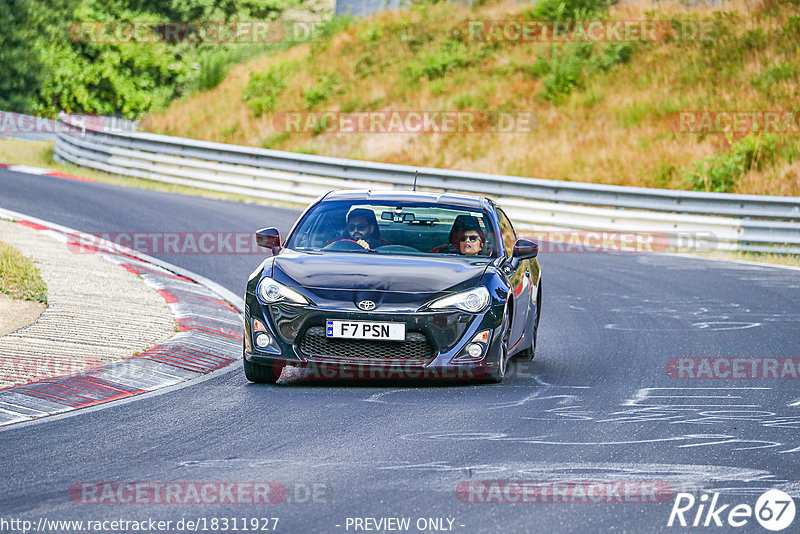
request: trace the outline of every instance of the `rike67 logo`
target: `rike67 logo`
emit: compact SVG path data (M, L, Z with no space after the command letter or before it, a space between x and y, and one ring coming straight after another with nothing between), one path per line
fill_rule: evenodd
M771 489L759 496L754 507L748 504L718 504L720 493L703 494L698 498L689 493L677 493L667 525L694 526L742 527L746 525L754 518L762 527L771 531L782 531L791 525L795 517L795 504L791 496L781 490Z

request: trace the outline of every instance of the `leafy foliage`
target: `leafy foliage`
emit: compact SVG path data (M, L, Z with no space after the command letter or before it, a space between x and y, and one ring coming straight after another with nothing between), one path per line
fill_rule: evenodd
M605 13L611 5L617 3L617 0L539 0L535 5L526 10L526 14L532 19L537 20L570 20L589 19L595 16Z
M263 43L258 44L199 42L184 35L176 42L163 42L164 35L154 31L168 21L274 20L289 7L310 6L313 0L79 0L8 0L0 5L0 63L5 71L0 80L0 108L24 111L53 112L61 110L103 114L120 114L133 119L147 111L164 107L174 98L196 90L213 88L224 78L233 63L282 44ZM152 27L148 36L120 39L110 30L102 34L101 27L112 29L125 20Z
M278 97L286 87L285 81L287 76L298 68L297 63L281 63L274 66L265 72L251 72L250 78L244 91L242 97L258 117L274 110Z
M701 161L693 164L693 170L687 173L686 177L695 191L728 192L734 187L736 179L752 169L760 169L774 160L778 136L773 134L766 134L762 137L752 134L733 144L729 152L716 154Z
M594 73L607 71L617 64L628 62L633 53L634 49L630 43L611 43L606 46L601 53L593 55L594 43L569 43L565 45L551 47L549 58L545 59L540 56L528 72L542 77L542 83L544 87L542 94L546 99L558 104L575 89L584 88L587 76Z
M767 69L752 80L752 85L762 91L767 92L777 83L788 80L794 77L798 74L798 66L787 63L781 63Z
M32 58L28 47L32 32L23 26L23 22L29 17L25 0L7 0L0 4L0 63L4 72L0 78L0 109L7 110L21 110L28 109L31 104L31 98L38 86L41 69L37 58Z
M471 59L466 45L460 41L449 39L442 44L439 48L429 53L424 54L408 66L407 71L408 77L415 80L425 76L430 80L443 77L449 72L457 68L465 66L471 63Z
M343 92L339 85L340 81L338 77L334 75L323 75L318 78L318 83L314 86L304 90L303 94L305 101L305 109L312 109L329 98L331 95Z

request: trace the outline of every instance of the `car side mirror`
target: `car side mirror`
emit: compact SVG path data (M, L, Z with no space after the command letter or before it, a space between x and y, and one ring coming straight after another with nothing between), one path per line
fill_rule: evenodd
M515 259L531 259L537 257L539 247L537 243L524 239L518 239L514 246L512 257Z
M259 229L255 234L257 245L264 248L270 249L273 255L277 254L282 250L280 233L275 227Z

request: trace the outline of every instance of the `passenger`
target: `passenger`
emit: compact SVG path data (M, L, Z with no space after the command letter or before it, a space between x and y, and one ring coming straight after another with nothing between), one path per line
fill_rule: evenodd
M367 250L376 248L383 245L388 245L389 243L381 238L380 232L375 214L372 210L363 208L356 208L349 212L347 216L347 228L350 238Z
M455 253L465 255L477 255L481 253L486 242L486 233L481 229L479 221L476 217L469 215L458 215L454 222L449 235L449 245L443 245L432 250L433 253Z
M486 234L481 228L478 220L475 216L459 215L456 219L450 233L450 242L460 255L477 255L482 252L486 239Z
M460 254L465 255L477 255L481 253L484 245L484 239L481 235L481 232L473 230L466 230L460 235L459 250Z

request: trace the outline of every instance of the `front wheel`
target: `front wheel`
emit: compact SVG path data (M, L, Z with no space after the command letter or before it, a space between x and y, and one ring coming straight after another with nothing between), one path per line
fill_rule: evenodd
M537 293L536 306L536 313L535 318L531 326L531 334L532 338L531 345L529 348L522 351L515 356L518 361L531 361L535 358L535 353L541 309L542 298L541 281L540 279Z
M501 331L502 335L500 360L497 367L488 378L488 382L493 383L501 383L505 376L508 357L508 344L510 336L510 324L509 309L507 305L503 314Z
M250 362L245 358L243 360L243 364L245 375L248 381L259 384L274 383L280 378L282 370L284 366L276 362L276 363L266 366Z

